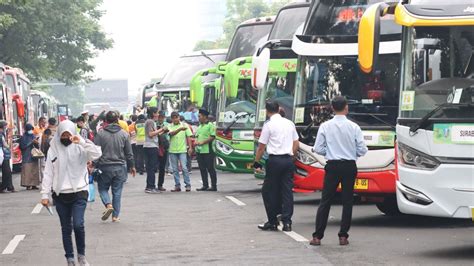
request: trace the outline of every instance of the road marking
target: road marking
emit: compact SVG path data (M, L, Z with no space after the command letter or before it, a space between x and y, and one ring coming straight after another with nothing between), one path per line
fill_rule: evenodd
M26 235L16 235L9 243L5 249L3 250L2 255L4 255L13 254L20 241L24 240L25 236Z
M245 206L246 204L236 198L232 196L227 196L225 197L234 203L239 206Z
M35 206L35 207L31 213L32 214L39 214L41 212L43 205L39 203Z
M292 232L282 232L284 233L293 239L298 242L309 242L309 240L295 232L291 231Z
M278 229L294 240L298 242L309 242L309 240L304 237L293 231L289 232L282 231L283 227L281 224L279 227L278 225Z

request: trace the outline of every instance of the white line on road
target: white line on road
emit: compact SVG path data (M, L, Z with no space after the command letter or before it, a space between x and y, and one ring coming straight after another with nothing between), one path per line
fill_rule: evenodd
M287 235L293 239L298 242L309 242L309 240L295 232L291 231L292 232L283 232Z
M245 206L246 204L236 198L232 196L227 196L225 197L234 203L239 206Z
M298 242L309 242L309 240L297 233L293 231L289 232L282 231L283 227L284 226L280 226L282 225L278 226L278 229L294 240Z
M39 203L34 207L34 208L32 212L30 213L33 214L39 214L41 212L43 205Z
M16 235L9 243L5 249L3 250L2 254L5 255L9 254L13 254L20 241L24 240L25 236L26 235Z

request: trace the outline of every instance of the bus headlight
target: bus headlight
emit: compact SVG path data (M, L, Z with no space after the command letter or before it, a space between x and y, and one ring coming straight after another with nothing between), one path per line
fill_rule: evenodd
M298 150L296 156L297 160L306 165L310 165L318 161L317 160L312 154L311 154L302 150Z
M406 167L422 170L433 170L437 168L440 164L435 158L414 149L407 146L407 145L398 142L398 160L400 164Z
M215 146L216 144L216 149L223 153L223 154L227 155L231 154L234 150L232 147L218 140L216 140Z

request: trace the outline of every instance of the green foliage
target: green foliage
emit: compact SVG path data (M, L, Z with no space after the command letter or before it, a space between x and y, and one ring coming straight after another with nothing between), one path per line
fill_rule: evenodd
M290 0L274 0L269 5L266 1L260 0L227 0L227 14L223 26L223 36L216 41L202 40L197 42L194 49L195 51L205 49L211 49L228 48L232 39L235 30L239 24L249 19L268 16L275 16L284 5L290 2Z
M34 81L45 79L57 79L70 84L83 80L87 80L87 74L95 68L89 63L91 58L95 57L98 52L112 47L112 40L107 37L100 27L99 21L104 12L97 10L103 0L82 0L78 1L64 0L0 0L0 62L14 66L21 67L29 76Z

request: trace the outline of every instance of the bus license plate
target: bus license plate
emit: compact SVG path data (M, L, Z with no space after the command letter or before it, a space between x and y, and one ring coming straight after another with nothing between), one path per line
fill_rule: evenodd
M474 207L469 208L471 209L471 214L472 220L474 223Z
M369 180L367 179L357 179L355 180L354 189L357 190L368 190L369 186L368 187ZM338 187L340 189L342 189L342 185L340 183Z

